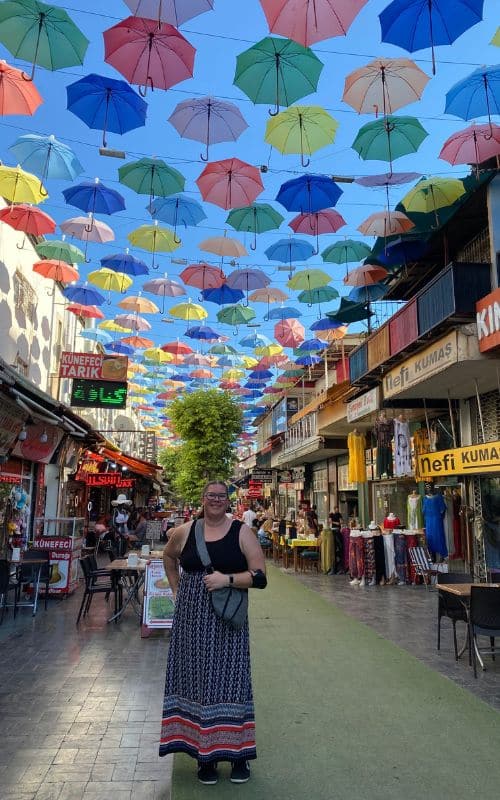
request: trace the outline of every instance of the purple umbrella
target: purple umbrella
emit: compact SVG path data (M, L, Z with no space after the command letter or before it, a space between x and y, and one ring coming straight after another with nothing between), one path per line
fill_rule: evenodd
M230 273L227 278L227 286L233 289L238 289L247 293L247 300L245 304L248 306L248 292L252 290L267 287L271 282L270 278L261 270L248 268L249 269L237 269Z
M165 22L177 27L189 20L201 14L213 9L214 4L214 0L125 0L126 4L134 15L148 18L149 19L157 19L159 23Z
M421 177L421 173L409 172L401 172L399 173L385 173L357 178L353 181L357 184L367 188L380 188L385 187L387 204L387 209L389 209L389 186L402 185L416 180Z
M203 161L208 161L209 155L209 145L220 142L231 141L236 141L242 133L248 126L237 106L231 103L209 96L200 98L193 98L180 102L176 107L168 120L182 137L202 142L206 145L206 153L200 156Z

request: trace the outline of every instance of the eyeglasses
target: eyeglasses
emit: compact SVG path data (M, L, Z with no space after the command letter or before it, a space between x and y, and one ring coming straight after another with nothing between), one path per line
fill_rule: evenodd
M209 492L205 494L205 498L212 501L216 500L218 501L222 501L227 499L227 493L217 493Z

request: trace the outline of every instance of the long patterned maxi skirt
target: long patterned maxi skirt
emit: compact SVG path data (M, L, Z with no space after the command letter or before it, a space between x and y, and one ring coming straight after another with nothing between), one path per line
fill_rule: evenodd
M203 572L189 573L183 572L180 579L168 657L159 756L177 752L184 752L202 762L256 758L254 707L251 678L248 620L240 631L232 629L214 614L209 595L203 583Z

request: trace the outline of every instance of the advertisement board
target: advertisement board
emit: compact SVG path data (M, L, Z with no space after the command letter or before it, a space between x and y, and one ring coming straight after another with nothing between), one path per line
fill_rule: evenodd
M72 387L70 405L74 407L119 408L125 408L127 399L127 382L119 382L78 379L72 381Z
M174 606L173 593L166 577L162 560L158 559L152 559L146 566L143 614L143 624L147 629L162 628L171 628L174 611Z
M384 398L389 398L399 394L415 386L447 368L458 361L458 350L457 331L454 331L405 361L399 366L389 371L383 378L383 390Z
M59 377L66 378L115 382L123 382L127 380L128 359L126 356L86 353L78 353L63 351L59 366Z
M378 387L376 387L347 403L347 421L350 423L363 417L375 411L379 408L379 391Z
M486 352L500 347L500 287L499 287L476 303L476 319L480 352Z
M418 456L418 473L422 481L430 477L438 477L448 475L480 474L488 472L500 472L500 440L459 448L429 453Z
M50 563L52 567L49 585L49 594L54 595L70 594L78 587L78 575L79 561L83 539L79 538L75 539L71 537L40 537L34 539L34 547L50 551Z

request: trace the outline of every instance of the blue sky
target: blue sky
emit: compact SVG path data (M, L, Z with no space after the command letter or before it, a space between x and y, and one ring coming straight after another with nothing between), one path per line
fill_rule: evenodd
M287 274L262 254L271 243L291 233L287 223L293 216L273 202L281 183L302 173L299 156L283 156L264 142L265 123L269 120L267 106L254 106L233 83L236 56L269 33L259 0L215 0L215 10L200 16L180 28L197 50L194 77L166 91L147 92L148 113L147 126L124 135L108 134L108 146L127 151L127 162L143 156L158 156L186 176L186 194L200 200L195 181L205 165L199 159L201 144L180 137L166 120L178 102L192 96L210 94L236 102L250 126L237 142L212 146L210 160L237 156L255 165L268 164L269 170L263 177L265 189L257 202L271 202L286 218L280 230L259 236L257 251L241 261L241 266L258 266L272 276L272 285L291 292L288 304L296 305L296 293L286 289ZM100 257L126 248L126 236L134 227L151 222L146 206L149 199L119 185L117 170L126 162L98 155L102 133L92 130L66 109L66 86L91 71L118 78L122 77L104 61L102 31L130 14L123 1L74 0L65 8L90 41L84 65L51 73L38 67L35 81L45 101L33 117L3 117L0 156L4 164L14 163L7 147L26 132L50 133L71 146L86 169L82 179L98 177L107 185L122 192L126 202L126 211L102 219L114 229L116 240L109 245L90 246L91 263L80 268L83 279L88 271L98 269ZM340 124L334 144L312 156L308 171L354 176L384 172L388 168L385 162L362 161L350 147L360 126L374 118L356 113L341 100L345 75L378 56L412 57L424 71L431 75L430 50L410 55L398 47L381 43L378 16L388 0L369 0L345 37L334 38L314 45L313 50L325 64L317 93L298 102L323 105ZM429 133L417 154L396 160L394 170L446 176L466 174L467 168L454 168L437 157L445 138L469 124L444 114L445 91L479 65L500 63L500 49L488 44L500 23L497 0L485 0L484 21L461 36L451 47L437 47L437 72L425 89L422 100L396 113L417 116ZM363 239L356 228L365 217L384 206L384 190L368 190L353 184L342 186L344 192L336 208L348 222L334 237L321 237L321 249L344 237ZM198 242L210 235L221 235L225 230L245 240L225 225L227 212L207 202L203 205L208 218L198 227L182 231L182 247L174 254L174 258L218 260L198 250ZM82 213L66 204L61 193L70 183L48 180L49 196L42 207L59 222ZM149 318L153 325L152 339L159 345L183 334L185 323L163 324L160 315ZM184 266L171 264L169 255L159 255L160 270L149 275L154 278L166 273L175 279ZM217 305L206 303L209 324L229 336L233 328L216 323ZM342 284L343 268L331 266L332 284L343 295L350 290ZM255 304L261 333L272 336L272 326L262 320L265 304ZM317 309L304 306L301 321L307 328L317 317ZM391 202L395 204L410 187L401 187L391 190ZM5 48L0 45L0 56L12 64L17 64ZM324 267L319 255L307 262L307 266ZM119 312L114 303L103 308L109 317ZM143 279L136 279L128 294L139 292ZM149 263L151 255L139 250L131 252ZM187 287L188 295L197 302L198 290ZM392 306L381 304L381 312L388 313ZM167 299L167 309L177 301ZM241 328L238 339L248 332Z

